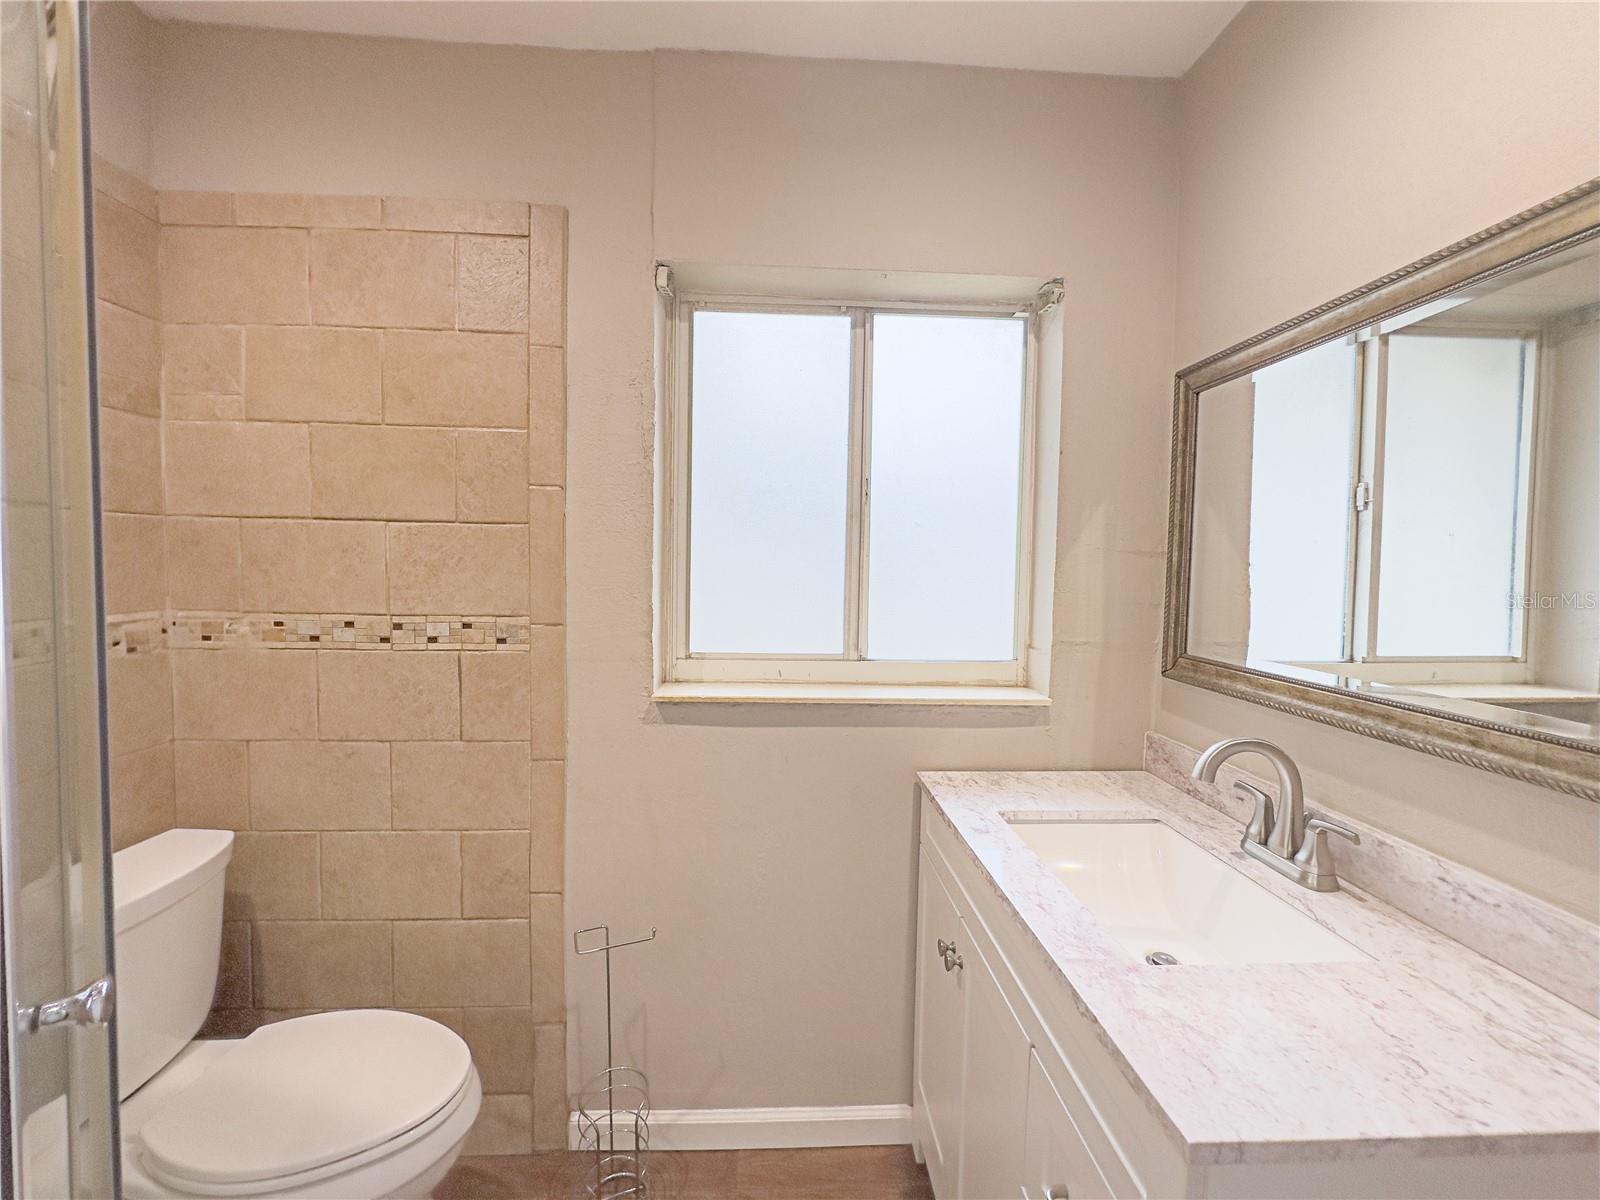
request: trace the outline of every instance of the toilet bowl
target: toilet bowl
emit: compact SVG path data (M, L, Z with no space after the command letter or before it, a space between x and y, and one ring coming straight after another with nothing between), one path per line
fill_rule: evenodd
M450 1028L412 1013L386 1010L338 1010L268 1024L241 1040L193 1040L209 1008L220 956L223 879L233 834L215 830L173 830L114 854L123 1189L129 1200L193 1197L314 1197L329 1200L422 1200L451 1167L481 1105L481 1083L464 1042Z

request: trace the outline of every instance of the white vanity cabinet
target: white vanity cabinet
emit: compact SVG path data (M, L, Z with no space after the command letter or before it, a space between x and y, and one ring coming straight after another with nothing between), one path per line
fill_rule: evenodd
M1107 1200L1148 1194L1135 1179L1059 1051L1009 961L990 933L991 914L980 914L950 866L946 852L925 838L920 857L914 1083L914 1131L938 1200ZM1102 1169L1088 1142L1092 1139L1112 1165ZM1080 1123L1091 1124L1091 1135L1081 1132Z

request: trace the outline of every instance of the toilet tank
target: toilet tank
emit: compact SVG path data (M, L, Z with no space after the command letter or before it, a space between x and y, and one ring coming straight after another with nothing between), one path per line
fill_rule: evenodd
M231 856L233 833L221 830L173 829L114 853L113 859L117 1052L120 1097L124 1099L164 1066L195 1037L211 1008L220 960L225 868Z

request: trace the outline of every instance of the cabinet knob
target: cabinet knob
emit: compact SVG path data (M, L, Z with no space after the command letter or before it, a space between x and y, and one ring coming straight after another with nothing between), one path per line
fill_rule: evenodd
M957 951L955 943L946 941L942 938L937 940L937 951L943 961L944 967L947 972L959 969L964 969L964 963Z
M1044 1196L1044 1200L1070 1200L1070 1194L1068 1188L1063 1184L1045 1188Z

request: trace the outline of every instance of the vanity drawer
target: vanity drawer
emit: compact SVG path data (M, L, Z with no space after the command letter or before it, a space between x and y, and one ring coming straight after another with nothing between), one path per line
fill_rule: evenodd
M1024 1146L1024 1179L1022 1193L1024 1200L1114 1200L1115 1194L1101 1173L1068 1107L1046 1073L1036 1052L1030 1055Z

